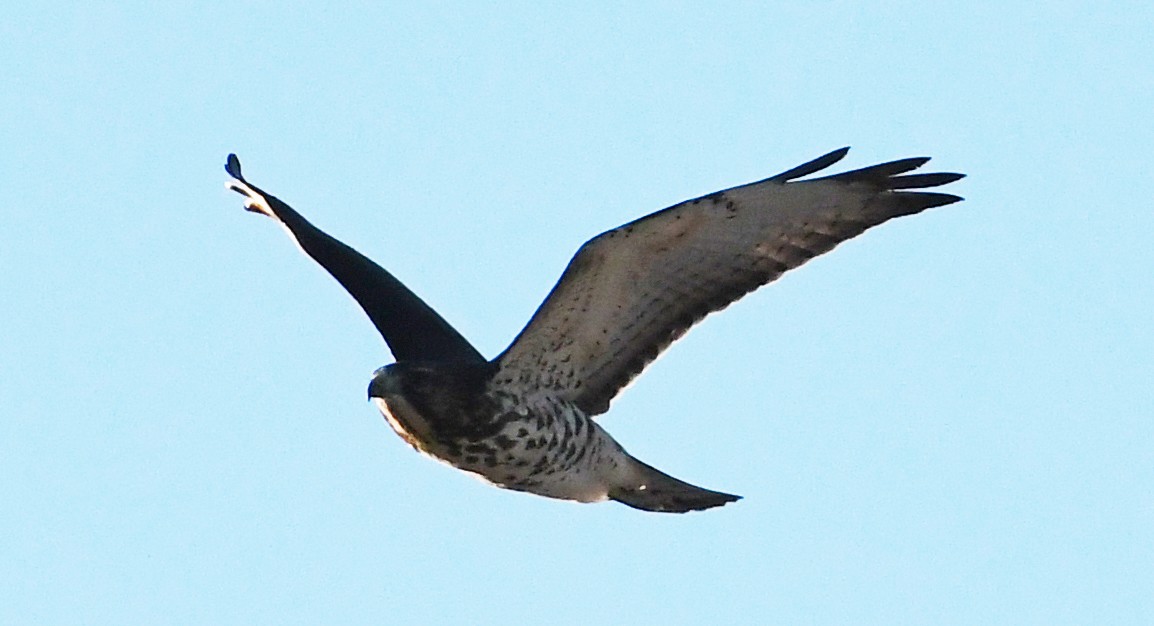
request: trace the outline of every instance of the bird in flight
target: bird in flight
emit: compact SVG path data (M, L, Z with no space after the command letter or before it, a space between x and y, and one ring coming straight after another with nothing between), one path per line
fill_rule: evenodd
M641 510L678 513L717 507L741 498L680 481L633 457L592 418L606 412L617 393L697 321L842 242L891 219L962 200L956 195L915 190L945 185L964 177L954 173L908 174L930 159L913 157L822 177L799 180L839 162L849 151L845 147L764 180L688 200L600 234L583 244L530 321L502 354L487 360L447 321L385 269L311 224L289 205L248 182L234 153L227 156L228 188L245 196L244 208L280 222L304 252L327 270L354 297L383 337L396 361L375 371L367 392L394 431L417 451L504 488L580 502L617 501Z

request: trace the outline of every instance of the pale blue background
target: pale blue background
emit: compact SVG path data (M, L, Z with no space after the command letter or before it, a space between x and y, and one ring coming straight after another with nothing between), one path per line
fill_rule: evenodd
M530 623L1149 623L1154 613L1154 268L1151 175L1154 140L1154 10L1149 2L632 3L346 4L17 2L5 5L0 40L0 623ZM698 326L620 398L602 422L636 455L680 478L747 497L718 511L680 516L645 514L617 504L578 505L496 490L413 454L364 399L369 373L392 359L356 305L269 221L242 211L239 197L224 190L224 155L237 151L250 178L395 272L491 357L507 345L587 237L677 201L770 175L845 144L855 147L841 169L909 156L936 156L931 170L969 173L953 190L967 202L880 227Z

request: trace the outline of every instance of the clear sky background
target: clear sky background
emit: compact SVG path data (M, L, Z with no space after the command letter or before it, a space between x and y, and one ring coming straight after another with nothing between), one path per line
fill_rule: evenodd
M1154 95L1153 5L1147 2L630 3L329 3L19 2L5 4L0 37L0 623L755 623L1147 623L1154 611L1154 265L1151 184ZM500 491L414 454L364 399L370 373L392 357L356 304L268 220L248 213L223 185L225 154L237 151L249 177L402 278L491 357L519 331L579 245L597 233L678 201L771 175L846 144L854 148L839 170L907 156L935 156L929 170L970 174L949 189L968 200L873 230L705 321L644 374L600 421L635 455L682 479L746 497L719 510L681 516L648 514L616 504L581 505Z

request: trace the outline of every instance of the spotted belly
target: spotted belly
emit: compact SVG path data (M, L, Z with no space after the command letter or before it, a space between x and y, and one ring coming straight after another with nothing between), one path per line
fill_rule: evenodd
M504 403L502 410L490 417L496 422L486 436L444 436L434 424L402 399L391 398L388 402L375 398L379 409L395 432L415 449L425 455L471 474L495 486L556 498L589 502L605 500L616 477L626 466L629 456L607 433L575 407L566 403L549 399L531 403Z

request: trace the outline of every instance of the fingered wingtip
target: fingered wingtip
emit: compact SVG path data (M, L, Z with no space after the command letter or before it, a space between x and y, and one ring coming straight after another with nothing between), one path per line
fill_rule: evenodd
M240 161L235 154L230 153L227 158L225 166L226 171L232 178L225 183L226 189L236 192L245 197L244 204L245 210L261 214L278 219L263 191L250 184L243 178Z

